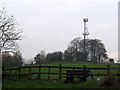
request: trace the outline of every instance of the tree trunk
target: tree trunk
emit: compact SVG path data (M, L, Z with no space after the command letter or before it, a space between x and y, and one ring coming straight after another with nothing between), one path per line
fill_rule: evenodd
M2 89L2 53L0 49L0 89Z

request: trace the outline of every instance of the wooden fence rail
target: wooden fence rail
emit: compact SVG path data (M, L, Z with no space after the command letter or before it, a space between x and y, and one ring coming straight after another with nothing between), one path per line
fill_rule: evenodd
M48 75L46 79L48 80L52 79L51 76L52 75L58 75L58 79L57 77L58 80L62 80L62 76L65 75L66 75L66 73L64 69L69 70L67 69L76 70L74 69L80 70L78 69L87 70L91 70L89 71L94 70L98 70L96 71L101 70L106 70L106 74L104 73L99 73L99 71L96 75L96 73L92 74L89 74L89 76L105 76L111 74L116 76L120 76L120 73L112 74L111 70L113 69L117 69L120 70L120 67L116 68L112 67L111 69L110 65L106 65L108 66L105 68L98 68L86 67L85 65L82 67L70 67L62 66L61 64L58 66L41 66L43 65L35 66L23 66L15 68L5 68L3 69L3 73L6 77L13 76L13 77L15 76L19 78L22 77L28 76L29 79L31 79L32 75L38 75L37 78L37 79L41 80L39 79L43 79L42 76L43 74L47 74ZM52 67L54 70L55 68L58 69L58 72L51 72ZM45 68L49 71L47 72L43 72L42 68L43 69L44 68L45 70ZM35 69L36 67L38 72L33 72L37 70ZM34 70L34 71L32 70L33 68ZM24 71L24 72L22 71L23 69ZM27 72L27 73L25 72L26 70ZM62 72L63 70L64 72L64 73Z

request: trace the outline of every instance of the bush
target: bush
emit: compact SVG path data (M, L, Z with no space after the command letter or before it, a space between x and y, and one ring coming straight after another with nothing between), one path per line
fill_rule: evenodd
M115 76L111 75L107 75L109 76L105 76L99 83L99 86L102 87L113 87L117 84L117 80Z
M10 67L17 67L22 65L22 57L21 57L17 55L9 55L3 54L2 57L2 66L3 68Z

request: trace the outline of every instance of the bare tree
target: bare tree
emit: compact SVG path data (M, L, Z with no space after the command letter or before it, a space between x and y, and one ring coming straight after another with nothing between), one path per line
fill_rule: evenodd
M2 68L1 70L2 66L2 52L8 50L12 50L13 52L16 48L18 51L18 46L16 40L20 40L21 39L21 35L22 31L17 29L16 25L17 25L16 21L13 16L8 16L6 13L4 8L0 10L0 74L2 71L1 72Z
M14 47L18 46L16 44L16 40L20 40L21 39L21 35L22 31L18 30L16 26L17 22L16 24L16 21L13 16L8 16L5 11L4 8L1 10L0 11L0 51L2 52L4 50L11 50L16 48Z

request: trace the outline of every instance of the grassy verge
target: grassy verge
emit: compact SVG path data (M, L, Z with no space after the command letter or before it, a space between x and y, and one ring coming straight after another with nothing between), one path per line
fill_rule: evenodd
M57 81L53 80L49 81L39 80L32 80L22 79L12 80L4 79L3 82L3 86L1 87L6 88L86 88L86 87L90 88L94 88L98 87L95 81L91 81L81 82L65 83L64 81Z
M23 79L11 80L5 79L4 78L2 87L3 89L6 88L120 88L120 84L118 87L118 85L110 86L111 87L107 86L101 86L98 84L102 81L89 80L85 82L81 82L75 81L71 83L70 82L66 83L63 81L58 81L52 80L48 81L42 80L31 80Z

